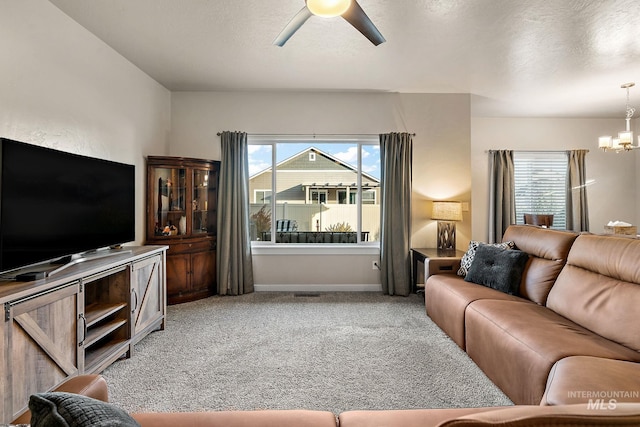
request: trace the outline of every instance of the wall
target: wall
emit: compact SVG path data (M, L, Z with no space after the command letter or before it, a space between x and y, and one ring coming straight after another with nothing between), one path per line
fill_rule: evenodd
M589 205L590 232L602 233L604 225L612 220L620 220L636 224L640 223L636 207L637 181L636 171L637 153L605 153L597 148L597 136L612 134L624 128L624 119L575 119L531 118L485 118L473 117L471 121L471 145L472 195L473 214L472 221L472 239L484 241L488 239L488 149L536 150L553 150L590 149L587 158L587 179L594 182L586 188Z
M144 242L145 182L146 177L144 156L148 154L166 154L168 129L170 125L170 92L153 80L47 1L41 0L21 0L17 1L3 1L0 16L0 50L3 60L0 69L0 136L80 154L136 165L136 243Z
M470 96L465 94L435 94L276 92L174 92L172 96L170 155L216 159L220 159L220 142L216 133L225 130L237 130L261 134L373 134L402 131L415 132L414 142L412 220L412 246L417 247L435 247L436 223L429 219L431 204L433 199L469 201L471 188L470 159ZM293 251L283 248L277 251L254 250L254 275L257 286L264 285L270 289L376 289L380 282L379 273L372 269L372 261L377 260L378 252L369 248L349 255ZM470 212L465 212L463 222L458 225L458 248L466 248L471 234Z
M415 132L412 221L412 246L417 247L434 247L436 224L428 218L432 200L470 200L471 209L458 226L458 249L465 249L469 239L487 240L488 160L486 150L506 148L531 150L589 148L587 174L595 183L588 188L592 231L599 232L605 223L614 219L640 224L640 199L635 197L640 178L635 172L640 163L637 153L617 154L603 153L596 149L597 136L622 129L623 119L470 118L470 96L463 94L319 93L223 92L172 94L45 0L3 1L0 17L0 49L3 53L3 65L0 69L0 136L86 155L135 164L137 181L136 243L144 241L145 155L173 155L220 159L220 144L216 133L223 130L242 130L254 133L374 133L396 131ZM278 268L283 265L292 266L288 255L266 255L256 260L256 278L264 283L376 284L380 281L370 262L376 256L369 251L358 257L356 269L350 257L323 255L324 261L318 264L317 256L305 255L299 271ZM636 135L640 130L640 121L634 120Z

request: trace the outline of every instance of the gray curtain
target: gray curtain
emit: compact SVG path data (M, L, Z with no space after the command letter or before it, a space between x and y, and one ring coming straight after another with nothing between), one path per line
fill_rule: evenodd
M247 134L243 132L227 132L221 132L221 154L220 177L218 196L217 245L217 273L218 294L223 295L239 295L254 292L251 249L251 244L249 232L248 163L248 151Z
M502 237L508 226L516 223L515 204L514 175L513 150L491 150L489 153L489 167L490 171L489 190L489 243L497 243L502 241Z
M410 280L410 246L412 159L412 136L408 133L380 134L382 196L381 247L381 270L382 286L384 294L408 296L411 290Z
M585 160L588 150L572 150L567 151L568 159L567 184L566 201L567 205L566 212L566 226L568 230L573 230L577 232L585 231L589 231L588 206L587 200L586 177L586 164Z

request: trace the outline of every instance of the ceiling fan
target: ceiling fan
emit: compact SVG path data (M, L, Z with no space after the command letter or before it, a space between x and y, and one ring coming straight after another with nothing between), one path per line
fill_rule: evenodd
M305 5L291 20L283 30L276 38L272 44L282 47L295 32L313 15L324 17L332 17L341 16L368 39L376 46L386 41L380 32L357 2L356 0L305 0Z

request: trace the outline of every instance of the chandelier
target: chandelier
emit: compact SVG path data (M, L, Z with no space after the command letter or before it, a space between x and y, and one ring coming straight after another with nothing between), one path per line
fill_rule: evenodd
M599 148L603 149L605 152L610 150L615 152L628 151L635 149L640 148L640 136L638 137L639 143L638 147L633 145L633 133L631 130L631 119L635 111L635 108L629 106L629 89L635 85L635 83L631 82L621 85L621 88L626 89L626 129L618 133L618 137L614 138L608 135L599 137Z

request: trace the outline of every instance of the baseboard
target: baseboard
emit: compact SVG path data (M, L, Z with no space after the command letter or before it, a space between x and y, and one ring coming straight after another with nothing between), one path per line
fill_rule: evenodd
M381 292L383 287L379 284L254 284L254 290L257 292Z

